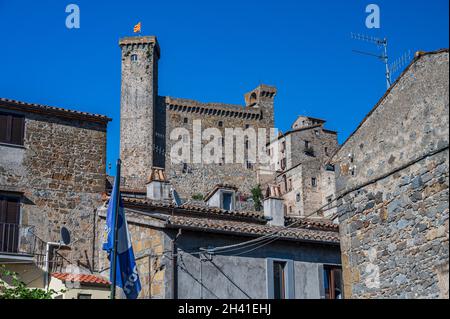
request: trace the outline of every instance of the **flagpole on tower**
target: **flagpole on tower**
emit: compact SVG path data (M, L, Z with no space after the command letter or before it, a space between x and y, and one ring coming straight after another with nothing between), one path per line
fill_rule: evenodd
M114 202L114 217L113 240L113 245L112 260L111 258L112 263L111 268L112 266L112 276L111 295L111 299L116 299L116 286L117 280L116 276L117 256L118 232L118 224L119 206L119 202L120 196L111 196ZM121 168L121 161L119 158L117 161L116 174L114 183L115 183L114 187L116 191L120 195L120 190Z

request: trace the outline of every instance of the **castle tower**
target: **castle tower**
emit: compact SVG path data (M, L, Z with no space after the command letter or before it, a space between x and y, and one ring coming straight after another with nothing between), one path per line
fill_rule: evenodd
M257 108L261 109L262 119L266 126L267 127L274 128L274 98L277 92L276 88L272 86L261 84L256 88L244 95L246 107Z
M154 164L156 146L154 125L157 111L158 91L158 62L160 54L159 47L156 37L152 36L144 36L140 37L129 37L119 40L122 56L121 85L120 155L123 164L122 168L123 184L125 188L144 189L149 175Z

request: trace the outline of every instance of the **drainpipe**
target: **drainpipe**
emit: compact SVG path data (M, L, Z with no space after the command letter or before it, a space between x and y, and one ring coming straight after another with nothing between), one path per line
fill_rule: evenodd
M181 234L181 229L178 229L178 232L174 239L171 242L172 248L171 246L172 254L171 252L172 258L172 299L178 299L178 292L177 287L178 289L177 276L177 271L178 265L177 267L178 257L177 250L176 241Z
M45 259L44 270L44 286L45 290L48 290L49 286L49 279L50 271L49 266L50 262L49 257L50 259L50 251L51 247L56 246L58 246L58 250L61 246L61 243L55 242L47 242L46 245Z

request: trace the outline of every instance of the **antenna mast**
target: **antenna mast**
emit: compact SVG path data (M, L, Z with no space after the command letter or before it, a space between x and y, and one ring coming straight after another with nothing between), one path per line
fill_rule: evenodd
M389 89L392 83L391 80L391 74L390 67L388 61L388 53L387 49L388 43L387 37L382 39L368 36L359 34L351 33L352 39L359 40L375 44L379 47L383 47L383 52L381 55L357 50L353 50L353 52L365 55L373 56L383 61L385 65L385 73L387 88Z

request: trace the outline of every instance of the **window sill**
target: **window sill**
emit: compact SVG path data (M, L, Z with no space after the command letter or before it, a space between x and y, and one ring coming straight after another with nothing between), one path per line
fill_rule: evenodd
M8 143L0 142L0 146L10 147L15 148L24 149L27 148L23 145L16 144L12 144Z

